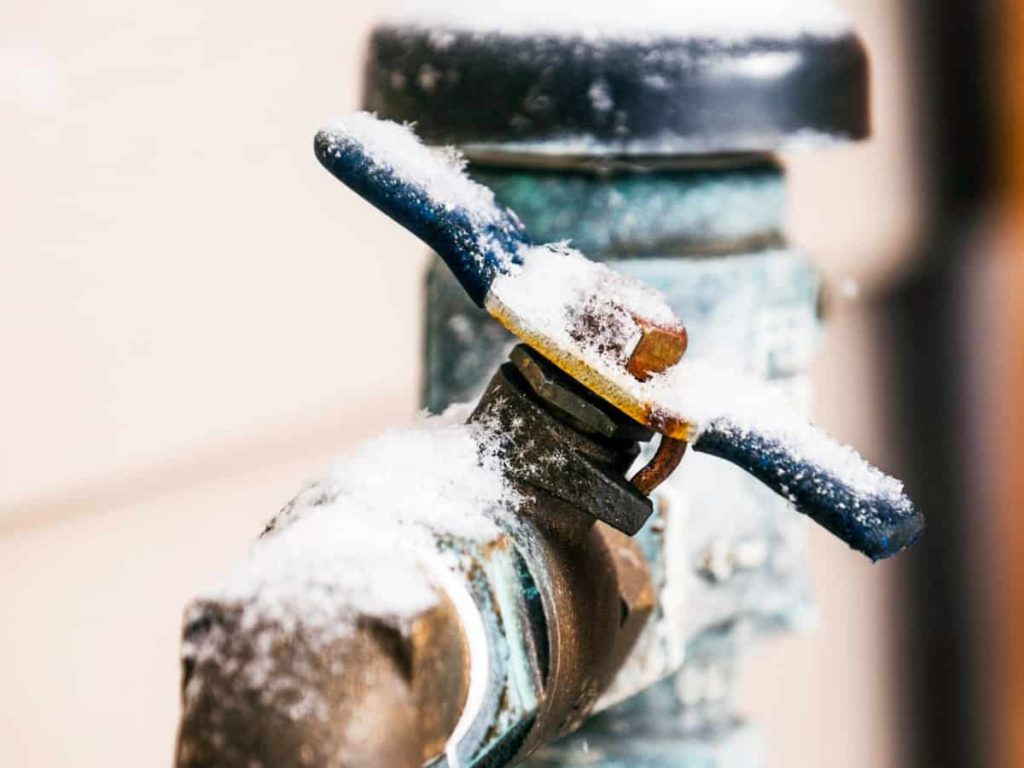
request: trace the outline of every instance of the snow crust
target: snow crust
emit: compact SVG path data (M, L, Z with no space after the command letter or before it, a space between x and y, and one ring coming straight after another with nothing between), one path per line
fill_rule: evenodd
M443 415L425 420L414 428L384 434L333 466L324 478L309 485L273 520L244 561L218 583L201 593L186 614L186 627L207 620L206 628L183 643L182 658L195 672L183 690L186 710L200 702L212 668L216 670L218 706L246 710L254 702L289 719L326 721L333 707L318 679L328 671L322 660L338 657L362 620L370 617L407 633L415 616L434 607L464 563L467 549L502 537L501 525L520 501L502 471L497 430L487 423L462 424L469 409L454 407ZM328 668L331 675L340 672L336 661Z
M391 173L419 191L444 210L462 209L474 216L476 223L482 225L502 222L507 214L495 204L494 194L490 189L474 182L465 173L466 161L458 151L452 147L436 148L425 146L410 126L380 119L371 113L357 112L329 122L322 130L322 134L329 142L328 150L336 155L355 149L366 154L381 171ZM381 173L381 183L388 183Z
M396 619L412 616L436 604L437 597L424 573L424 562L436 556L439 540L452 539L485 542L501 535L495 519L516 503L516 495L504 476L498 456L498 437L487 424L451 424L441 417L425 420L419 427L384 434L351 456L334 464L325 478L306 487L273 522L267 534L256 542L247 560L199 598L246 605L254 620L272 620L284 629L301 619L304 625L329 627L343 633L347 620L361 614Z
M400 23L457 31L480 32L499 32L518 35L551 33L599 40L683 37L737 40L759 37L782 39L803 36L833 37L849 32L850 24L847 15L830 0L634 0L626 7L618 0L520 0L510 3L445 0L397 0L381 20L387 23Z
M661 294L588 258L565 243L523 248L519 254L524 263L510 267L507 274L496 278L490 292L530 327L538 330L565 348L576 348L605 367L622 369L640 338L642 330L637 317L656 325L676 326L680 323Z

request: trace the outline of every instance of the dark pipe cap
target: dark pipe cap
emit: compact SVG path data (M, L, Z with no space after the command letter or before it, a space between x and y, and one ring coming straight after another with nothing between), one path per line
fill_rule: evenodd
M869 134L868 61L861 40L852 32L722 39L661 34L638 37L594 37L571 33L488 32L393 23L378 26L371 35L365 74L365 108L391 120L416 122L418 133L433 144L454 144L470 150L569 156L652 156L768 152L796 145L860 139Z

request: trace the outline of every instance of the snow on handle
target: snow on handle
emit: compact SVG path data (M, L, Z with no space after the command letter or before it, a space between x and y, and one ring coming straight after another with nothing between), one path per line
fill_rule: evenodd
M363 113L357 113L331 123L316 135L314 146L318 159L338 179L433 248L446 262L472 299L481 307L494 277L505 272L519 260L519 252L528 242L522 225L514 214L496 202L490 189L471 181L464 172L465 163L456 151L430 148L422 144L410 128Z
M782 435L753 431L723 418L707 424L693 446L695 450L724 459L743 469L789 501L799 511L874 561L893 556L917 541L924 528L923 518L903 491L902 484L871 467L850 448L840 445L809 425L805 425L806 435L793 442ZM831 461L824 460L815 453L834 454Z
M332 121L322 130L331 152L360 152L383 172L389 168L402 184L420 191L438 205L449 211L459 209L466 211L479 226L497 223L507 214L497 206L491 189L469 180L465 173L466 161L455 148L436 149L424 145L410 127L377 118L369 113L355 113L346 117Z

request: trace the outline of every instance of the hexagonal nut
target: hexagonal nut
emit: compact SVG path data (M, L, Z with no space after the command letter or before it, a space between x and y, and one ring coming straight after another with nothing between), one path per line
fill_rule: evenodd
M513 349L510 355L511 362L522 375L535 395L554 408L566 414L580 424L607 438L646 441L651 439L654 434L652 430L634 420L584 387L526 345L520 344Z

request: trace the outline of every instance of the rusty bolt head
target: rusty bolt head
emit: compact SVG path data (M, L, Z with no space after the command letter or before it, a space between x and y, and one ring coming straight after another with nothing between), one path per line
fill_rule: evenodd
M646 381L656 374L661 373L679 362L688 347L688 337L685 327L681 325L670 327L654 325L639 318L635 318L642 331L641 338L631 355L626 367L628 372L640 381Z

